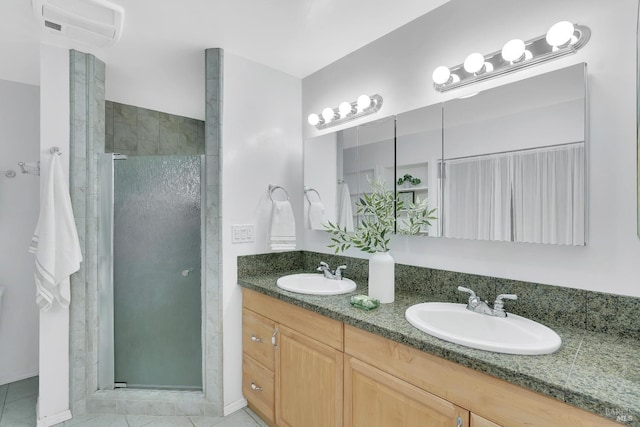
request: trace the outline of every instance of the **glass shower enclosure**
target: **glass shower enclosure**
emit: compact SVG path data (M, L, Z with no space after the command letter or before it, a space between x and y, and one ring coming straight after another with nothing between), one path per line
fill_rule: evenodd
M202 198L201 180L204 156L125 156L117 154L103 154L99 160L100 192L98 261L99 269L99 332L98 385L101 390L119 387L162 389L202 390L201 284Z

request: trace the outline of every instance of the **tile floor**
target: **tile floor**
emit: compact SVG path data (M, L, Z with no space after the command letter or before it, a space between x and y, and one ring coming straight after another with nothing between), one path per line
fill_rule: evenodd
M219 427L267 427L249 408L245 408L225 417L168 416L120 415L100 415L92 414L76 417L57 426L118 427ZM35 407L38 387L38 377L34 377L6 385L0 385L0 427L36 427Z

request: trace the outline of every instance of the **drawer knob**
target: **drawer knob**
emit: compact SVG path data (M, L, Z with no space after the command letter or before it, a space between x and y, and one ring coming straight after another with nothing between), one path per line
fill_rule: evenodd
M252 390L258 391L262 391L263 389L263 387L258 386L253 382L251 382L251 386L250 384Z
M251 340L254 342L258 343L262 343L262 338L256 337L255 334L252 334L251 336Z

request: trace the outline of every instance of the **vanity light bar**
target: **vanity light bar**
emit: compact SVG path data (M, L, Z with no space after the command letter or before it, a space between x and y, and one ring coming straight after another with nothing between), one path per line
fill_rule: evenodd
M350 103L346 101L341 103L337 108L326 107L320 114L313 113L308 116L308 123L320 130L341 124L375 112L379 111L383 103L383 99L380 95L376 94L370 96L365 94L358 97L356 101Z
M446 91L496 77L564 56L575 53L587 43L590 38L591 33L588 27L581 25L575 25L568 21L562 21L553 25L546 34L526 41L515 39L508 41L501 50L485 56L479 53L473 53L468 56L463 63L451 68L440 66L435 69L432 75L435 89L440 92Z

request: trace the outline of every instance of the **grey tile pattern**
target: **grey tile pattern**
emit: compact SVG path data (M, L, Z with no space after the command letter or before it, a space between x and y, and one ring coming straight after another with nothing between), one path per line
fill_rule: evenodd
M116 152L129 155L197 155L205 153L205 123L199 120L110 101L106 101L104 118L105 126L105 152Z
M242 286L296 305L491 375L612 419L618 410L630 414L634 420L640 420L640 343L636 335L638 299L532 283L401 265L396 265L396 299L394 303L381 305L378 309L368 312L352 308L348 302L351 294L332 296L320 296L296 294L276 288L276 279L282 275L302 271L312 271L321 258L332 265L343 263L356 266L362 276L363 259L345 259L324 254L298 252L267 254L238 257L238 283ZM466 297L457 291L457 285L470 287L493 299L497 293L515 293L519 295L519 301L507 301L507 311L523 315L552 326L562 339L562 346L555 354L541 356L524 356L501 354L467 348L432 337L414 328L405 320L404 313L409 306L421 302L437 301L464 302ZM359 287L353 293L367 293L366 281L352 276ZM608 324L616 324L627 332L609 330ZM598 311L592 310L592 304L598 304Z
M509 293L518 295L518 301L505 301L505 307L509 311L522 316L527 317L547 325L566 325L584 329L586 325L587 311L587 291L570 288L553 286L505 279L495 279L497 286L497 294Z
M472 289L485 300L492 302L498 294L511 293L518 295L518 301L506 301L507 311L553 326L564 325L600 332L609 332L625 337L640 339L640 298L630 297L508 279L420 267L400 264L395 265L396 292L407 292L422 295L432 301L443 301L463 303L467 302L467 295L457 290L457 286L464 286ZM281 272L288 273L295 271L314 272L320 261L328 262L331 266L348 265L345 276L365 285L368 278L368 260L337 255L303 251L261 254L238 257L238 277Z
M205 157L205 190L204 194L205 218L204 236L205 240L204 250L205 270L204 276L205 302L204 344L206 351L204 366L205 375L204 386L208 403L205 407L205 416L221 416L223 412L222 377L222 348L218 343L222 342L222 302L221 293L222 281L221 276L222 268L221 245L221 210L220 187L221 130L223 63L223 49L206 49L205 54L205 120L204 127L200 124L195 124L195 137L203 136ZM185 122L184 126L193 134L192 125ZM188 147L189 142L186 137L181 143Z
M295 251L291 252L270 253L248 256L238 256L237 261L237 265L238 277L249 276L260 274L285 272L297 270L305 271L304 254L302 251Z
M618 336L623 339L630 338L640 341L640 298L636 298L590 291L587 295L587 307L588 312L587 323L587 329L592 331L610 333Z
M95 295L97 287L97 205L97 171L96 154L104 152L106 117L107 111L104 98L105 76L105 64L91 55L72 50L70 55L71 119L72 117L70 147L73 154L70 160L72 171L70 182L73 206L84 260L79 271L71 277L72 300L70 310L70 360L71 380L70 407L77 414L81 414L86 410L85 401L88 391L96 387L91 373L95 371L96 358L92 340L87 339L95 330L97 323L95 316L87 315L92 313L91 296Z
M568 383L568 387L571 392L566 394L566 402L579 407L589 403L595 406L594 411L603 415L627 414L631 415L635 421L640 421L640 357L640 342L633 338L625 338L618 335L606 333L587 333L578 351Z
M205 168L211 172L207 173L205 228L206 236L205 269L205 329L204 333L207 356L204 378L207 395L195 398L191 392L172 392L150 391L127 394L127 399L97 391L97 339L98 335L97 302L97 221L98 191L97 154L114 151L130 155L169 154L202 154L205 147L205 122L108 101L104 97L105 65L94 56L71 50L71 153L71 185L72 201L84 259L81 270L72 276L72 302L70 310L71 409L76 418L88 423L127 423L127 417L162 416L172 416L168 422L180 422L190 416L212 419L222 415L222 371L221 334L220 263L219 138L214 150L208 152ZM163 128L172 139L171 152L163 153L161 146ZM217 105L215 111L209 113L212 122L216 124L215 133L219 135L221 105ZM210 87L210 95L221 102L221 86ZM216 82L222 83L222 71L219 67L216 72ZM222 51L217 49L217 56L221 57Z
M265 425L260 418L247 407L225 417L219 416L206 416L202 413L196 414L144 415L117 413L104 414L96 413L79 414L73 413L72 419L56 425L62 427L121 427L193 427L198 426L243 427L256 427ZM38 390L38 376L20 381L0 386L0 427L36 427L36 401ZM159 408L171 404L180 405L180 400L154 403L155 412L162 412L167 410ZM131 394L134 398L131 402L146 404L150 403L139 399L145 392L135 391ZM178 393L164 392L157 392L166 398L174 394L174 399L178 399ZM97 398L96 400L108 401L109 400Z
M36 415L35 408L38 390L38 377L34 377L0 386L0 427L36 426Z
M9 385L7 384L3 384L5 385L0 385L0 416L1 416L5 402L6 394L7 394Z

